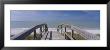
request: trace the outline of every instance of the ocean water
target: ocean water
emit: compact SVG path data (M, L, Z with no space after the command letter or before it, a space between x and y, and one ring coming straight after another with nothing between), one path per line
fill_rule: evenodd
M96 29L100 29L100 21L95 22L97 21L54 21L44 22L30 21L11 21L10 26L11 24L11 28L31 28L39 24L46 23L47 23L48 27L51 28L56 28L59 24L64 23L74 25L80 28L87 28Z

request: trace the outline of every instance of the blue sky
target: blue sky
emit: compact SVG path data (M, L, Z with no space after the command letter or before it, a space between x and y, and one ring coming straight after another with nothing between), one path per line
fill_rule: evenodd
M100 20L100 11L98 10L81 10L83 11L79 10L69 10L71 11L67 10L11 10L11 21L57 21L55 20L60 21L66 21L79 20Z
M94 28L98 27L99 29L100 25L100 11L98 10L11 10L11 21L29 21L26 23L30 24L31 23L32 25L33 20L35 24L43 23L47 23L49 26L53 26L59 24L64 23L80 26L89 27L93 28L94 26ZM32 22L29 22L30 21Z

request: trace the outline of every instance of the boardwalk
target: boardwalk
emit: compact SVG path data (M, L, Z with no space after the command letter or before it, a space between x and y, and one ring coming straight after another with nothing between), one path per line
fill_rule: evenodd
M65 40L65 37L56 31L53 31L52 36L52 40Z
M53 31L52 32L52 40L65 40L65 37L58 32L57 33L57 29L51 30L50 28L49 31ZM42 38L43 41L46 37L46 35L47 35L47 39L45 40L49 40L50 34L48 31L48 36L47 33L44 34Z
M42 24L35 26L36 27L25 29L23 29L19 30L21 29L17 30L20 32L12 32L17 34L13 34L13 37L11 34L11 39L16 40L21 40L26 39L26 37L30 36L31 37L30 40L99 40L100 38L100 37L96 35L83 30L75 26L71 25L63 24L57 26L59 27L52 29L53 28L48 28L47 24Z
M13 38L17 37L18 35L21 35L23 31L23 32L30 29L29 28L16 28L16 29L13 29L13 31L11 31L11 34L15 36L11 37L12 40ZM52 30L52 40L65 40L65 37L58 32L57 32L57 30L54 30L54 31ZM47 33L43 33L43 37L42 37L42 40L45 40L45 37L46 37ZM48 37L47 40L50 40L48 39L50 35L49 33L47 37ZM37 29L36 32L40 32ZM16 32L15 30L17 30ZM51 30L50 30L51 31ZM17 31L18 31L18 32Z

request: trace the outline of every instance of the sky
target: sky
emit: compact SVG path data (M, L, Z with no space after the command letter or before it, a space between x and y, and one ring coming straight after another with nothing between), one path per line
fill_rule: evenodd
M100 11L98 10L11 10L11 21L57 21L55 20L60 21L67 21L80 20L96 20L94 21L100 20Z

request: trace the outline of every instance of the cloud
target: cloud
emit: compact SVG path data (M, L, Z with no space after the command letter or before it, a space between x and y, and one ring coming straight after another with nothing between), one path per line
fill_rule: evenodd
M66 10L59 10L61 11L57 10L11 10L11 21L58 21L71 20L69 21L76 20L89 20L87 19L92 20L94 19L97 20L100 18L100 11L96 10L92 11L94 10L89 11L91 10L82 10L84 11L80 10L70 10L72 11L68 10L70 11Z

